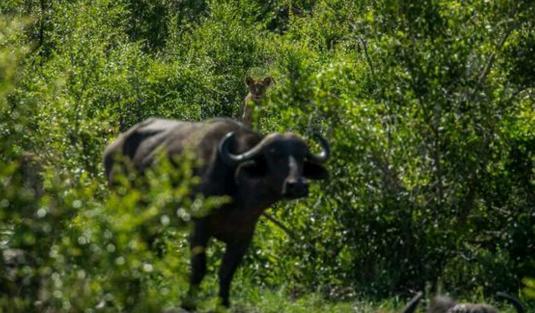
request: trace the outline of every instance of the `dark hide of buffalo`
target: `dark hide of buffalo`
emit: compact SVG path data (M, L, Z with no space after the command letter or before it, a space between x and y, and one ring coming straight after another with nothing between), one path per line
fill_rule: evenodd
M188 149L200 160L202 165L196 168L195 174L202 179L197 191L207 196L230 196L232 201L202 218L195 219L191 239L192 258L191 262L190 295L194 293L206 273L206 247L210 238L214 237L226 243L226 249L219 272L220 296L223 305L229 306L229 291L232 278L252 238L257 220L265 209L281 199L294 199L308 196L308 179L325 179L328 175L327 170L320 164L327 160L329 153L328 143L322 137L317 138L322 148L322 153L312 154L303 139L291 133L274 133L263 136L231 119L215 119L202 122L187 122L159 119L149 119L134 126L119 136L117 140L108 146L104 155L105 173L111 183L117 170L133 169L141 173L155 162L156 157L163 150L171 160ZM119 166L126 160L131 163L131 167Z
M481 303L459 303L449 297L438 295L432 299L427 308L426 313L498 313L497 309L487 304ZM525 313L524 308L518 299L514 297L501 292L496 295L499 298L505 299L513 305L518 313ZM406 306L402 312L403 313L414 313L419 303L423 296L423 292L418 292Z

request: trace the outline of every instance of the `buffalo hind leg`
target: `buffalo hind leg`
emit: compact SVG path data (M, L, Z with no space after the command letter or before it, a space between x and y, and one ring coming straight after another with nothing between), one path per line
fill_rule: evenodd
M202 222L200 221L194 224L194 228L190 240L191 266L189 290L186 297L182 299L182 306L184 309L191 310L195 309L197 294L201 283L206 273L206 249L208 241L210 237Z
M225 252L221 266L219 272L219 295L222 306L228 307L230 306L229 295L230 291L230 287L233 276L243 257L250 243L251 237L243 240L238 240L231 242L227 243Z

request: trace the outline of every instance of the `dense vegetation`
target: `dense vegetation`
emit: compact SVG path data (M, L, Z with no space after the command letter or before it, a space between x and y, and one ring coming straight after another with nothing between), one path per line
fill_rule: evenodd
M271 75L276 81L255 120L262 132L289 130L308 136L318 130L329 139L334 154L329 164L330 180L314 187L310 198L280 205L269 211L293 230L294 238L266 220L260 222L253 244L235 282L239 310L257 312L306 311L372 312L394 308L414 290L443 290L467 299L482 299L501 289L524 298L535 295L535 233L535 6L531 0L508 1L276 0L204 1L182 0L3 0L0 7L0 312L157 312L163 307L177 306L186 289L188 264L187 229L191 216L213 208L218 201L188 197L192 184L190 161L174 172L165 163L149 177L149 190L136 190L126 178L122 189L110 193L103 177L102 153L106 143L127 128L151 115L196 121L216 116L235 116L245 93L244 77ZM215 294L214 280L206 282L206 299ZM216 257L210 265L213 279ZM178 179L181 188L169 187ZM210 253L220 255L218 246ZM325 304L343 300L351 303Z

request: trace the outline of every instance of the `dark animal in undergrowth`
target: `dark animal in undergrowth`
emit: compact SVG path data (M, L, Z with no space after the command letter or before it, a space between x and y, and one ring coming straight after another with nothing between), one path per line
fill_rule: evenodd
M425 313L498 313L497 309L487 304L477 303L459 303L449 297L440 295L434 297L431 301ZM413 313L416 309L420 300L422 299L423 295L421 292L414 296L406 306L402 312L405 313ZM512 296L502 293L498 293L497 297L506 299L513 305L518 313L524 313L524 309L519 300Z
M322 151L318 154L313 154L304 140L293 133L274 133L262 135L231 119L215 119L202 122L187 122L159 119L149 119L134 126L124 133L114 142L107 147L104 157L106 175L112 183L116 169L121 168L115 165L122 160L131 162L135 170L141 173L154 163L158 151L163 151L171 159L182 154L185 149L194 153L202 162L195 172L201 181L196 191L208 196L229 196L231 201L204 217L194 219L193 231L190 238L192 254L189 299L194 296L206 271L206 248L209 238L214 237L226 243L226 249L219 272L219 296L223 306L229 306L229 291L232 278L252 238L256 223L263 211L278 200L300 198L308 196L308 179L325 179L329 174L322 165L329 157L329 146L326 140L317 135ZM183 306L191 308L194 304L185 302Z

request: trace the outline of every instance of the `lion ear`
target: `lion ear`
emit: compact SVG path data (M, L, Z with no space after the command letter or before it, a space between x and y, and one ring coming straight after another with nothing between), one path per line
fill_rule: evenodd
M249 76L247 76L245 80L246 85L250 87L254 82L254 80Z
M269 77L264 78L263 82L264 86L268 86L272 85L274 81L272 77L268 76Z

